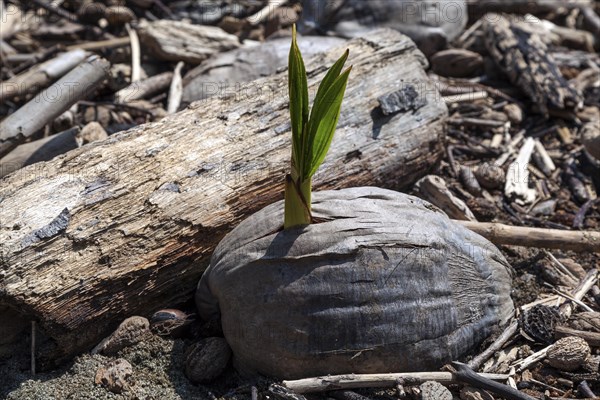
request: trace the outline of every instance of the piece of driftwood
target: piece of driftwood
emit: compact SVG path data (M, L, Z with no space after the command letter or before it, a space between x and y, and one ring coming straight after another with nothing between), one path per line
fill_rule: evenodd
M456 219L473 221L477 220L465 202L453 194L447 187L445 182L441 177L434 175L427 175L419 180L415 185L415 188L418 192L420 197L442 209L449 217Z
M576 336L582 338L586 340L590 346L596 347L600 347L600 333L596 332L585 331L574 329L564 326L557 326L555 329L555 336L557 339L570 336Z
M563 77L545 43L534 29L525 22L521 21L512 21L503 16L495 14L488 14L484 17L483 28L485 32L485 44L490 54L500 69L508 76L512 83L520 88L538 106L541 113L547 115L550 110L574 110L582 105L582 99L580 95Z
M4 119L0 124L0 158L5 155L52 120L70 108L72 105L90 95L98 84L108 76L109 62L96 56L91 56L52 85L37 95L27 103Z
M294 380L284 380L282 383L283 386L297 393L310 393L344 389L396 387L399 381L403 381L405 386L418 385L428 381L433 381L445 384L457 383L458 381L453 373L449 372L414 372L410 373L367 374L332 375ZM508 375L502 374L478 374L482 376L495 381L507 381Z
M529 188L529 174L528 169L529 163L535 144L534 138L529 137L525 141L516 158L509 166L506 176L504 191L506 198L513 199L519 204L530 204L536 199L537 193L535 189Z
M173 76L173 72L168 71L163 73L152 76L152 77L135 82L120 90L115 95L115 101L119 103L125 103L134 100L142 99L161 92L170 86Z
M43 63L4 82L0 83L0 102L22 95L22 94L35 93L51 84L54 80L58 79L76 66L86 58L88 54L82 50L78 49L63 53L52 59Z
M189 300L217 242L246 216L283 197L283 180L288 169L291 144L287 90L287 70L241 87L239 92L197 102L178 114L112 136L107 140L72 151L56 159L5 177L0 192L0 301L20 310L24 318L38 319L40 328L56 341L66 355L92 346L128 315L148 315L167 304L176 304ZM366 185L394 188L409 186L430 170L441 157L444 124L447 110L439 95L428 86L424 67L428 62L410 39L392 30L370 31L368 40L360 38L330 52L306 60L310 91L315 91L327 68L348 46L354 67L331 150L314 182L316 190ZM428 101L419 110L383 117L378 111L377 97L404 85L397 77L410 81Z
M600 232L592 231L572 231L553 229L536 228L512 226L498 223L484 223L468 221L457 221L470 229L485 237L493 243L497 245L510 245L534 247L570 250L580 252L600 252Z
M181 103L183 92L182 79L181 75L181 71L184 65L184 62L178 62L174 70L172 81L171 80L169 91L167 111L170 114L177 112Z
M220 28L211 26L197 25L181 21L165 20L158 20L141 24L138 29L139 38L146 51L160 59L168 61L183 61L190 64L198 64L205 60L215 53L240 47L238 37L227 33Z

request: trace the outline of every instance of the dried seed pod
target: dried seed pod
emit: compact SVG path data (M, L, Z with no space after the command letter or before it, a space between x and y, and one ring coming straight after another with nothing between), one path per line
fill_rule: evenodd
M434 381L427 381L420 385L421 395L421 400L452 400L453 398L452 393L444 386L438 382Z
M140 342L149 331L149 322L146 318L139 316L134 316L124 320L115 331L96 346L91 352L93 354L102 353L106 355L114 354L120 350L126 347Z
M106 7L103 3L97 2L93 2L88 4L84 4L78 9L77 14L79 21L86 24L96 24L102 18L106 15Z
M548 349L546 357L549 364L558 369L565 371L573 371L582 366L591 353L590 347L586 341L580 337L570 336L559 340Z
M194 319L193 315L189 315L180 310L174 309L165 309L157 311L153 314L150 320L150 328L153 333L162 336L167 336L180 337L184 333L187 326L189 326Z
M136 18L136 17L132 10L127 7L123 6L111 6L106 8L105 16L110 25L117 26L123 25L126 23L130 22Z
M556 325L562 320L557 308L543 305L537 305L532 308L522 313L519 318L519 325L522 332L526 337L546 343L552 343L554 339L554 333Z
M474 173L478 181L484 188L489 189L495 189L499 188L503 186L505 181L505 174L504 170L500 167L493 164L488 163L484 163L477 168Z
M185 372L189 380L196 383L208 382L213 380L223 373L228 363L231 356L231 349L224 338L214 337L210 337L201 340L194 345L187 354Z

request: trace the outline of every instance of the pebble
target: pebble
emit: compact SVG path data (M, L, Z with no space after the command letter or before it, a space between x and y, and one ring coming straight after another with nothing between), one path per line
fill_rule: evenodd
M115 354L120 350L124 348L140 342L149 331L149 322L146 318L139 316L133 316L124 320L115 331L96 346L91 352L93 354L101 353L107 355Z
M438 382L434 381L427 381L420 385L421 395L421 400L453 400L452 393L444 386Z
M119 394L128 389L132 382L133 369L130 363L124 359L120 358L119 359L113 360L98 369L95 376L95 383L103 386L113 393Z
M209 382L215 379L223 373L231 357L232 351L224 338L216 337L209 337L199 341L191 347L186 358L186 362L185 371L186 375L192 382L197 383Z

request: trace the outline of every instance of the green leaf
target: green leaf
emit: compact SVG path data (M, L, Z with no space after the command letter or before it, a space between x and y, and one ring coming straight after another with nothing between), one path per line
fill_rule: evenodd
M304 168L301 155L303 150L302 146L304 129L308 120L309 115L308 90L307 78L304 64L296 39L296 29L294 25L292 36L292 43L289 54L288 86L290 99L290 110L292 133L292 162L297 170L300 171Z
M347 49L343 55L339 58L329 70L319 86L314 102L313 109L316 107L320 99L322 99L324 95L341 73L343 67L349 55L349 50Z
M350 67L335 79L327 90L318 101L316 99L311 113L308 125L308 135L311 139L308 154L308 159L304 162L310 166L308 170L303 172L303 179L312 177L323 161L329 149L337 124L339 117L347 83L352 67Z

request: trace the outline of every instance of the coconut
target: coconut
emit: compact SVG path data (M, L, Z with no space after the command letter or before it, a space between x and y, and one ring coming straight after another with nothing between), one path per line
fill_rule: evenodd
M242 373L258 373L281 379L292 379L328 374L397 372L436 369L475 350L497 325L505 323L513 313L509 265L498 249L484 238L451 221L441 210L418 198L393 191L370 187L313 193L312 211L316 224L282 230L284 203L277 202L248 217L221 241L198 285L195 299L200 316L207 321L220 316L224 335L233 352L235 365Z

